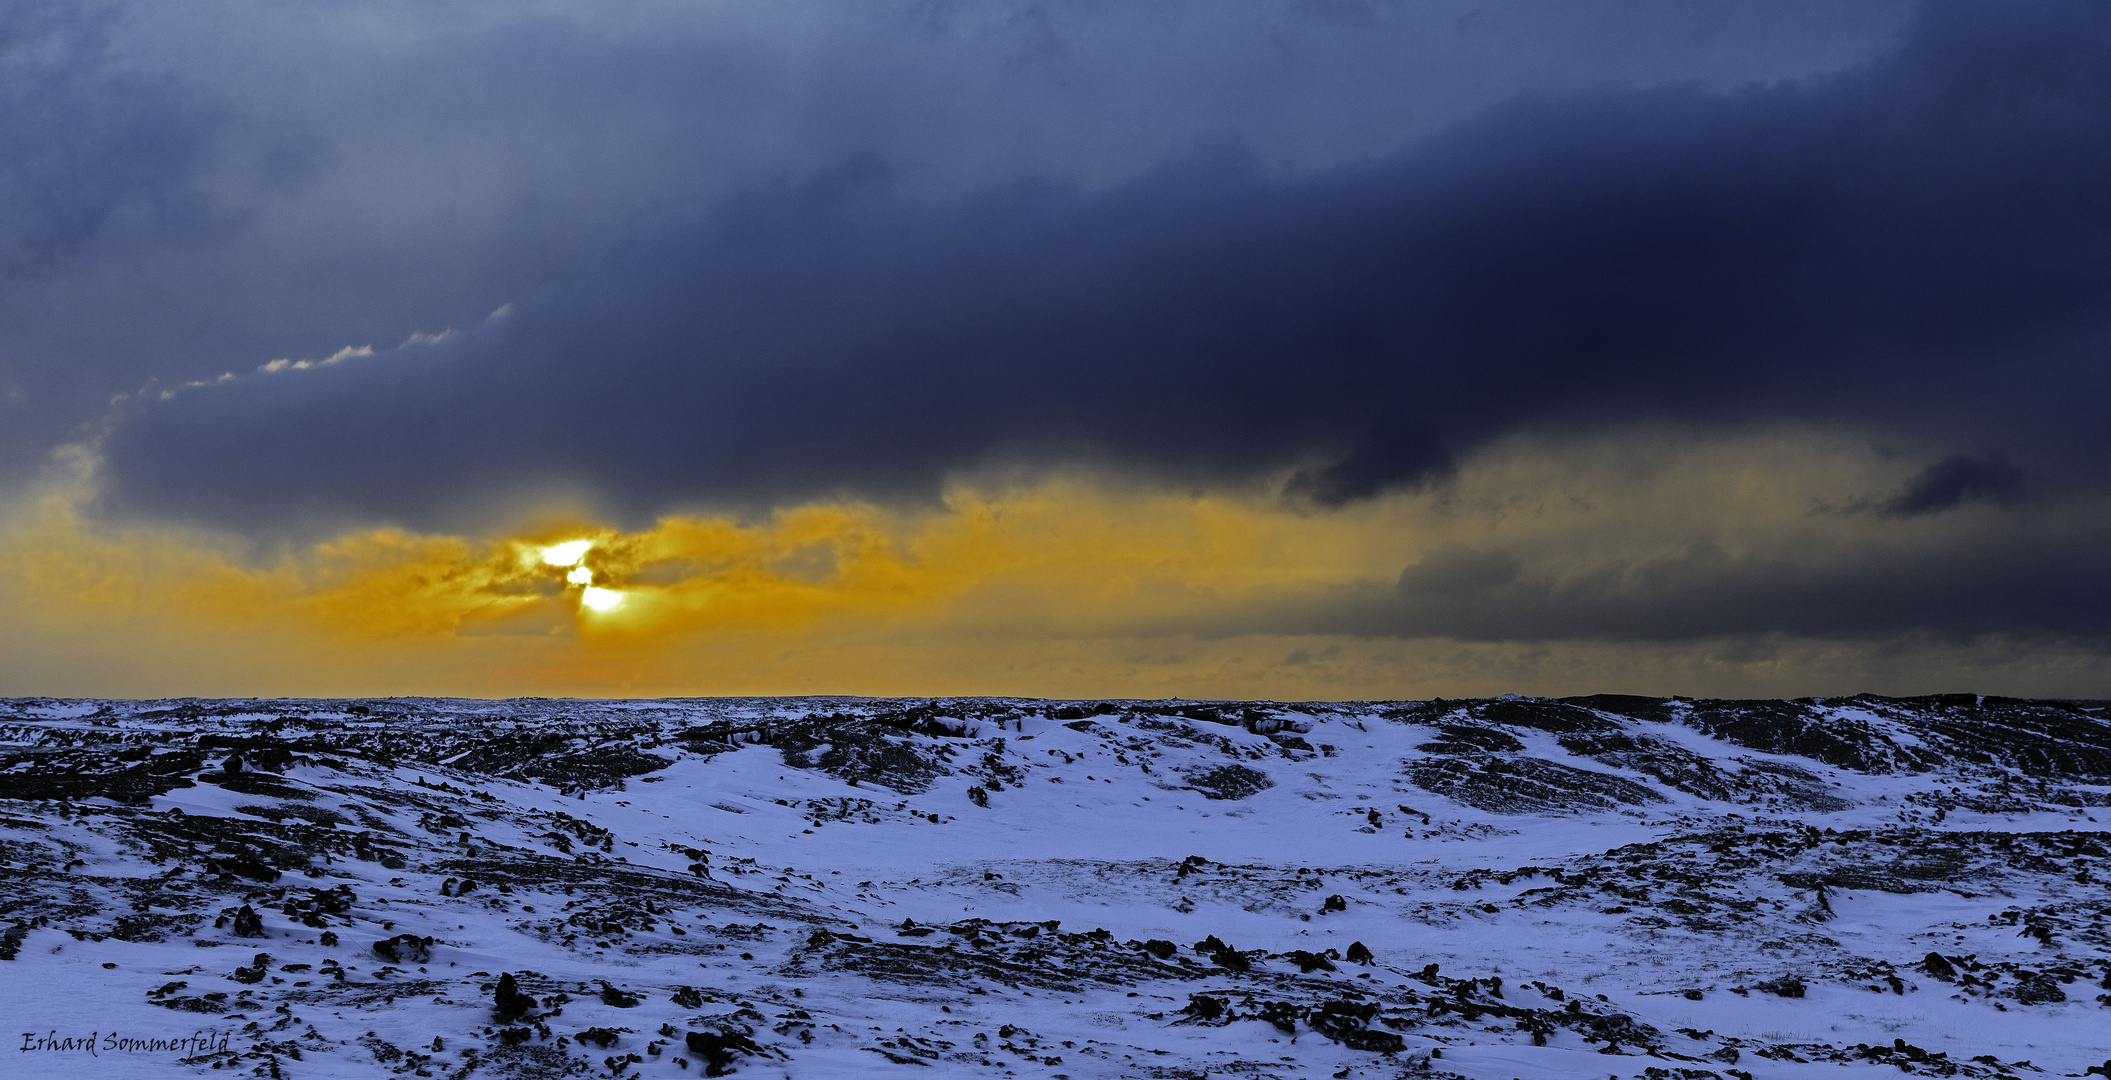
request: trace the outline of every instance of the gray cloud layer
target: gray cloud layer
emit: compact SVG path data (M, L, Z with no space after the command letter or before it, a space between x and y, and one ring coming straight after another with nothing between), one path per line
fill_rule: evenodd
M2079 440L2093 463L2105 315L2111 314L2111 17L2094 5L2050 4L1930 8L1898 54L1840 75L1719 94L1694 86L1533 100L1507 106L1386 157L1281 177L1234 137L1106 187L1024 180L936 199L875 154L790 182L752 182L692 216L654 216L629 228L579 276L523 297L516 316L444 344L315 373L193 393L124 425L109 449L131 505L250 522L306 512L431 521L469 494L573 483L632 516L702 500L928 490L942 472L995 460L1092 460L1184 478L1230 476L1332 459L1300 477L1297 489L1326 504L1443 474L1451 454L1526 424L1615 422L1675 414L1735 421L1830 417L1927 439L1967 437L2028 453ZM1938 508L1939 493L1894 507L1899 514ZM1960 477L1956 494L1988 490L1985 478Z
M1897 31L1901 5L1638 3L1585 17L1570 5L1538 3L1072 3L786 2L496 5L372 0L310 8L246 0L185 4L21 0L0 23L0 248L0 470L19 470L149 378L165 386L474 322L491 309L604 274L643 238L701 241L721 199L762 185L820 185L865 161L883 163L889 197L941 208L973 192L1044 182L1097 191L1144 175L1212 140L1241 144L1269 176L1299 176L1373 158L1512 97L1696 82L1719 88L1840 67L1869 56ZM668 313L640 309L611 317L663 322Z

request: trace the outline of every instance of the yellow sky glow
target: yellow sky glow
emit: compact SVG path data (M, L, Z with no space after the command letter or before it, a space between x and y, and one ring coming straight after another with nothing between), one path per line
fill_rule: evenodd
M1188 492L1074 476L1009 487L956 487L935 507L816 501L758 517L674 516L634 533L581 523L554 535L443 536L374 528L303 546L260 547L245 538L91 520L88 488L62 485L0 511L0 694L580 694L850 693L1319 698L1423 697L1474 692L1838 693L1838 682L1910 690L1918 677L1950 685L1976 664L2028 664L2004 692L2043 692L2098 677L2090 662L2033 651L2004 659L1973 645L1907 654L1841 642L1466 642L1357 636L1299 616L1361 597L1391 597L1403 568L1448 545L1502 550L1549 589L1619 590L1692 564L1695 550L1721 561L1904 558L1971 540L1983 518L1964 512L1902 523L1812 509L1891 489L1912 463L1883 459L1859 442L1800 432L1761 437L1498 446L1466 463L1451 486L1320 511L1288 504L1270 492Z

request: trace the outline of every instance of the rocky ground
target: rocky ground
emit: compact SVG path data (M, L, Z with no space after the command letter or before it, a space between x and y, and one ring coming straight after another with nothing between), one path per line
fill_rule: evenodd
M0 701L0 1004L9 1076L193 1075L218 1070L272 1077L818 1076L1768 1078L1869 1071L1979 1078L2111 1074L2111 835L2111 720L2102 704L1951 697L1737 702L1614 697L1334 704L813 699L658 701Z

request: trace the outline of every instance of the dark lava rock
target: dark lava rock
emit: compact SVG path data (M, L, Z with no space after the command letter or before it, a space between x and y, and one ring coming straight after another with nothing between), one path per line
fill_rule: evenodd
M575 1037L580 1043L594 1045L604 1050L613 1046L628 1029L620 1029L593 1027L577 1033Z
M1182 774L1188 786L1212 800L1236 800L1243 799L1274 786L1266 774L1258 770L1239 764L1227 764L1205 769L1190 770Z
M306 896L289 895L282 910L285 915L314 929L324 929L328 924L326 920L328 916L341 916L348 912L356 901L356 895L349 886L339 885L327 890L309 889Z
M1753 761L1747 763L1735 778L1739 790L1778 797L1790 807L1821 812L1832 812L1851 808L1854 804L1829 793L1825 788L1825 782L1808 770L1786 762Z
M1751 988L1790 998L1804 998L1807 992L1807 985L1801 977L1790 974L1756 984Z
M1345 954L1345 960L1362 965L1371 965L1375 960L1373 953L1360 940L1351 943Z
M373 944L372 950L377 956L390 963L409 964L423 964L430 960L434 939L405 933Z
M1205 995L1191 994L1189 1004L1180 1011L1198 1020L1207 1022L1216 1020L1226 1012L1226 1003L1223 999Z
M510 972L501 974L495 990L493 1016L501 1022L511 1022L537 1007L538 999L520 992L515 977Z
M80 801L100 796L122 803L138 805L173 790L197 786L187 777L163 772L152 763L113 771L89 762L50 762L28 759L34 763L29 771L17 772L0 771L0 799ZM0 756L0 770L4 770L25 758Z
M1648 721L1671 722L1676 718L1671 703L1662 699L1627 695L1600 694L1559 699L1562 704Z
M633 741L656 733L641 725L622 724L578 725L561 718L553 724L510 730L483 729L467 745L438 744L410 749L423 759L449 758L454 767L508 778L536 781L568 792L615 786L632 777L646 775L669 767L671 759L640 750Z
M1305 1010L1289 1002L1263 1002L1255 1012L1255 1018L1268 1022L1285 1034L1296 1034L1296 1022L1304 1016Z
M158 942L192 934L203 920L203 915L170 915L155 913L117 915L109 936L117 940L131 942ZM0 947L0 958L5 956L5 949Z
M1295 950L1285 954L1286 958L1296 965L1302 973L1309 973L1316 970L1332 971L1337 970L1328 955L1301 950Z
M1121 707L1111 702L1097 702L1095 703L1079 703L1058 707L1050 712L1050 718L1060 721L1072 721L1085 720L1095 716L1117 714L1121 712Z
M261 938L266 936L260 916L249 904L243 904L233 917L231 931L234 936L248 938Z
M1484 702L1472 707L1472 714L1484 722L1544 731L1559 734L1617 729L1621 724L1587 709L1558 701L1512 698Z
M1350 1049L1385 1054L1397 1053L1404 1048L1404 1041L1400 1035L1392 1032L1369 1029L1358 1028L1343 1030L1335 1040Z
M212 1014L224 1012L227 1007L224 1002L225 994L215 994L202 997L176 997L153 1001L152 1004L176 1010Z
M1922 971L1933 977L1949 982L1956 981L1956 971L1950 961L1937 952L1930 951L1919 965Z
M704 1076L711 1077L725 1076L736 1064L736 1054L761 1055L763 1050L744 1035L731 1033L690 1031L685 1035L685 1048L704 1064Z
M1400 1036L1390 1032L1368 1030L1367 1025L1378 1010L1375 1003L1335 1000L1326 1002L1307 1016L1307 1021L1314 1030L1349 1048L1381 1053L1392 1053L1401 1050L1404 1044Z
M260 952L255 955L251 965L237 968L231 977L235 982L245 984L255 984L261 982L265 976L271 958L268 954Z
M1614 730L1564 734L1558 740L1565 750L1615 767L1630 769L1648 775L1669 786L1704 798L1727 801L1735 798L1741 792L1736 780L1705 757L1665 740Z
M1176 951L1176 947L1172 942L1161 939L1152 939L1142 943L1141 950L1162 960L1171 960Z
M616 1008L632 1008L640 1005L640 998L616 987L603 980L599 997L603 1003Z
M281 877L281 871L250 855L231 855L205 859L204 868L207 873L233 877L241 877L264 882L275 882Z
M1214 964L1235 971L1250 971L1250 962L1247 956L1220 940L1215 935L1211 935L1204 940L1194 944L1194 950L1197 954L1204 955Z
M769 740L780 752L787 767L819 769L853 784L867 783L880 785L909 795L927 791L935 779L953 772L944 757L954 749L947 744L931 745L903 736L902 731L960 733L941 725L921 722L931 718L873 717L835 715L790 721Z
M1695 701L1684 717L1687 723L1716 738L1763 752L1795 755L1862 772L1890 774L1911 761L1896 744L1869 724L1828 714L1807 701Z
M1520 752L1525 749L1524 744L1513 736L1498 729L1449 724L1441 726L1442 739L1419 745L1417 749L1425 753L1444 754L1496 753Z
M1537 758L1472 755L1414 761L1408 767L1408 776L1418 787L1485 811L1508 814L1582 813L1664 802L1665 798L1648 787L1620 777L1578 769Z
M2019 983L2007 995L2024 1004L2052 1004L2066 1001L2067 997L2056 978L2046 973L2020 973Z

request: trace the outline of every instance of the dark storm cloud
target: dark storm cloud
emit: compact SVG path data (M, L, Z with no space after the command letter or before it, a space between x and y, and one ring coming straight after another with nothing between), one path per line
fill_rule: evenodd
M1289 600L1274 614L1227 617L1227 627L1283 633L1353 633L1404 638L1441 637L1472 641L1655 641L1776 636L1867 640L1913 630L1956 640L1981 635L2058 636L2095 642L2093 653L2111 651L2111 571L2101 554L2102 533L2053 537L2044 533L2006 536L1993 556L1972 546L1890 550L1873 545L1829 550L1736 551L1707 540L1669 549L1589 562L1552 552L1530 560L1502 547L1442 546L1404 569L1393 589L1358 589L1325 599Z
M116 13L93 6L23 0L0 8L0 277L19 278L50 274L99 239L109 238L113 217L128 211L138 218L133 227L198 228L202 208L188 183L212 128L208 120L169 100L166 86L130 70L111 54L109 34Z
M2026 495L2026 477L2022 471L1997 454L1982 458L1965 455L1951 456L1931 465L1908 480L1900 491L1881 505L1881 511L1889 516L1912 517L1940 512L1971 502L1989 502L2002 505L2012 504Z
M181 99L166 79L135 66L112 40L122 12L103 4L20 0L0 5L0 477L25 457L42 455L58 437L91 416L76 409L129 385L87 357L42 351L28 328L67 305L49 294L52 283L126 264L146 249L207 239L224 228L200 187L201 169L224 118ZM105 309L96 319L107 326L125 315Z
M2054 446L2094 459L2111 263L2111 8L2077 3L1930 6L1898 54L1842 76L1720 93L1690 87L1513 104L1384 160L1281 179L1233 144L1204 149L1112 189L1014 182L960 200L902 196L884 156L852 161L814 180L753 186L690 220L652 220L574 282L521 298L515 316L439 346L188 394L128 422L108 445L119 493L133 507L254 524L306 513L435 522L475 500L556 485L588 490L633 517L694 502L928 491L945 470L995 463L1090 462L1194 480L1309 464L1292 489L1325 504L1443 475L1450 456L1530 423L1601 424L1648 418L1845 420L1922 438L2009 446L2038 468ZM1977 473L1905 492L1895 514L2007 489Z
M1208 133L1241 141L1271 176L1302 176L1383 153L1513 96L1698 81L1712 87L1840 69L1889 44L1908 10L1903 1L1642 0L1595 11L1536 0L1429 0L1359 3L1046 0L753 0L495 5L467 0L352 0L312 6L255 0L1 4L0 87L7 155L0 163L0 245L24 276L0 267L0 489L41 466L51 448L99 422L114 394L212 379L280 357L313 357L473 322L586 272L638 235L694 234L703 210L759 177L797 185L864 157L884 161L894 196L936 202L1028 181L1097 190L1146 173Z

